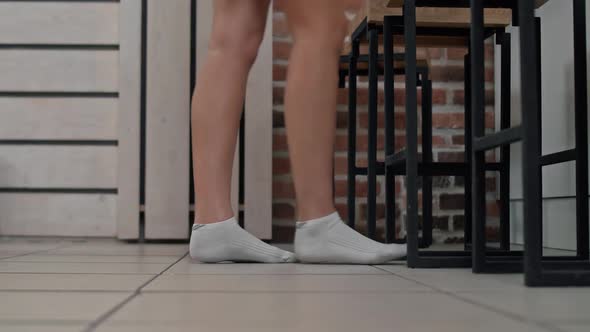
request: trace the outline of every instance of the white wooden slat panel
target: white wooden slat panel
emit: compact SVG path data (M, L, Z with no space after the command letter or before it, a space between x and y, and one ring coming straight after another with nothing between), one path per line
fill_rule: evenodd
M196 38L197 36L196 47L196 68L197 74L204 63L206 59L212 26L213 20L213 5L212 1L197 1L196 12L197 10ZM238 138L233 163L231 187L231 205L233 210L236 215L239 210L239 136ZM196 197L194 198L197 200L200 198Z
M47 2L3 1L0 5L0 43L7 44L118 44L118 18L119 4L115 2L61 2L57 1Z
M543 244L545 247L570 250L576 250L576 227L575 198L552 198L543 200L543 207L542 211L543 221ZM511 234L511 243L524 244L523 211L523 200L515 200L510 202Z
M0 187L25 188L117 188L117 146L61 146L39 145L0 145Z
M148 0L147 80L146 167L146 200L145 215L146 239L188 239L189 205L189 164L190 82L190 0L176 0L170 1Z
M120 37L120 51L119 74L120 89L119 94L118 161L117 237L121 239L137 239L139 235L139 222L140 150L141 72L141 29L142 23L141 10L141 1L135 0L121 0L120 5L119 29Z
M49 139L102 140L117 140L117 123L118 103L116 98L22 98L0 98L0 139Z
M244 227L252 234L263 239L272 239L272 233L272 91L272 9L268 16L265 35L259 50L258 57L250 73L247 87L245 121L245 143L244 186Z
M0 195L0 235L48 236L114 236L116 232L116 195L90 194L55 194L4 193Z
M94 91L103 92L116 92L118 88L118 80L117 76L119 51L113 50L30 50L8 49L0 51L0 91L47 91L90 92Z

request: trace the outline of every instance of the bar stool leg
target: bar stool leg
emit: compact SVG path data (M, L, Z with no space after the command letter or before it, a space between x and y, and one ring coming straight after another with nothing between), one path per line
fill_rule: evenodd
M471 78L470 51L464 56L464 114L465 118L464 120L465 126L464 137L465 141L464 154L465 155L464 160L466 164L466 172L464 180L465 184L464 191L465 198L464 217L464 238L465 250L470 250L472 242L472 159L471 155L472 151L472 124L471 101Z
M485 96L484 83L484 55L483 0L471 0L471 12L472 22L470 43L471 49L471 84L472 140L485 135L485 117L484 100ZM474 273L483 273L485 262L486 232L485 213L486 204L485 189L485 151L478 151L472 150L472 167L473 171L472 176L473 182L472 203L473 207L472 234L472 257L473 263L472 268Z
M348 224L351 228L355 228L356 208L355 206L356 202L356 138L357 112L357 64L359 49L359 40L352 40L352 50L349 61L348 118L348 155L347 161L348 165L347 178L347 202Z
M588 112L587 91L586 24L586 8L585 0L574 0L574 56L575 102L575 125L576 173L576 210L577 254L580 259L588 260L590 254L589 235L588 174L588 153L587 149L588 139Z
M384 70L384 88L385 136L385 156L392 155L395 151L395 143L394 90L394 53L392 23L392 17L386 16L384 19L383 36ZM395 175L393 171L393 167L385 165L385 218L386 222L385 235L385 239L386 243L391 243L396 241L396 235L395 182Z
M510 145L503 145L500 149L500 233L501 241L500 246L502 250L510 251L510 156ZM499 35L501 46L501 108L500 121L502 130L510 128L511 124L511 37L510 33L503 33Z
M418 253L418 200L417 179L418 175L417 168L417 109L416 68L416 17L415 0L406 0L403 7L405 43L406 43L405 55L406 73L405 77L406 101L406 117L407 127L406 131L407 139L406 178L407 210L407 235L408 257L407 263L409 267L416 267L419 258Z
M433 161L432 134L432 107L431 103L432 89L432 82L429 78L427 72L422 74L422 151L422 159L426 170ZM429 247L432 243L433 218L432 213L432 177L423 173L422 180L423 208L422 243L421 247Z
M541 278L542 240L540 236L542 227L542 221L539 207L541 202L539 193L541 189L539 179L541 175L540 164L539 128L539 99L537 87L529 84L531 82L538 82L539 77L538 66L538 58L536 54L538 41L535 37L537 33L535 25L534 10L534 2L530 0L520 0L518 4L519 15L521 56L520 55L521 77L528 79L521 81L523 111L522 116L523 140L523 198L525 249L524 261L525 283L530 286L535 285Z
M369 38L369 96L368 119L368 164L367 179L368 183L367 208L367 236L372 239L375 239L376 217L376 187L377 149L377 122L378 100L378 30L370 28L368 32Z

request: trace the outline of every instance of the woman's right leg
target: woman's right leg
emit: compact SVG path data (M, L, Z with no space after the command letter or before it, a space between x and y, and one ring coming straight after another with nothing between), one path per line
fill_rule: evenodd
M230 201L232 167L248 74L255 59L264 33L267 14L270 0L214 0L214 10L213 27L206 61L198 76L195 92L193 96L192 123L192 134L195 190L196 195L195 218L190 246L190 256L204 262L233 261L288 262L294 259L292 254L266 244L245 231L236 222Z

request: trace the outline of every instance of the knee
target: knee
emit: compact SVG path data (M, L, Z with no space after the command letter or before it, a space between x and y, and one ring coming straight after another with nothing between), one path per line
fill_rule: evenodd
M264 26L253 26L240 25L233 23L229 23L222 27L213 29L209 45L209 52L224 56L231 57L233 61L240 61L250 66L255 60L264 35Z
M303 22L293 29L293 36L296 43L306 44L310 44L310 47L318 47L325 51L340 52L342 48L348 26L348 20L343 16L341 17L334 17L328 20L309 21Z

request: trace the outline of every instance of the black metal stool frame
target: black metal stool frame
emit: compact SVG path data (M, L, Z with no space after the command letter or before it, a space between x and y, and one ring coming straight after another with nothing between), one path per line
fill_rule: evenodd
M357 75L373 76L370 75L384 75L405 75L405 68L395 69L391 67L386 67L381 71L378 67L376 73L372 73L373 66L365 71L358 71L357 62L369 62L370 55L359 55L359 40L353 38L351 55L339 57L341 62L346 61L350 65L347 71L340 70L340 87L344 87L345 76L349 76L348 117L348 191L347 195L348 205L348 221L351 228L355 225L356 175L368 175L368 167L356 167L356 119ZM386 180L386 227L385 242L390 243L405 243L405 240L396 238L395 207L395 174L386 170L383 162L377 161L375 156L375 176L384 175L391 180ZM385 146L386 152L389 148L393 149L394 140L392 139L394 122L393 106L392 101L393 97L386 98L385 110L391 110L385 112L385 133L386 139ZM417 73L421 79L416 83L424 89L431 89L431 83L428 79L428 67L417 67ZM426 90L422 97L424 118L430 118L432 110L432 94ZM428 247L432 242L432 223L426 221L424 225L423 239L419 242L421 247ZM391 57L401 60L405 58L403 54L392 54L377 55L377 61ZM370 136L376 134L377 129L376 116L368 127ZM367 205L376 205L376 195L368 195ZM385 90L393 95L393 80L385 84ZM369 144L369 150L377 151L376 139ZM429 193L425 193L425 198L431 197L427 201L432 202L432 189ZM376 219L368 219L370 223L375 224ZM384 73L389 70L393 72Z
M468 93L466 93L465 114L466 119L465 132L465 153L466 159L464 163L448 163L418 162L417 153L417 134L416 99L417 95L413 80L413 75L406 75L406 118L408 130L407 149L405 153L397 153L389 158L392 163L401 163L405 161L408 176L406 188L407 194L408 219L407 223L408 235L408 266L416 268L441 267L470 267L472 263L471 254L467 244L464 251L420 251L417 244L418 230L417 220L418 216L417 206L418 196L417 175L445 175L464 176L466 179L465 183L466 199L465 211L466 225L465 229L466 241L469 240L470 233L469 221L471 217L469 199L471 198L470 175L471 126L469 120L471 115L469 110ZM417 29L415 12L416 5L414 1L409 0L404 3L403 22L397 23L397 29L404 32L406 47L406 70L409 72L415 69L416 57L416 35L447 36L453 36L457 35L468 36L471 30L467 28L423 28ZM484 163L485 170L501 172L501 177L508 177L506 161L499 163ZM498 29L485 29L485 33L489 36L498 33ZM503 249L509 243L509 239L503 236L501 241ZM495 251L498 256L510 255L509 251ZM501 218L501 225L506 222L506 218ZM501 215L507 216L507 212ZM394 20L390 23L395 25ZM467 81L466 87L470 86ZM469 75L465 74L468 80Z
M485 208L480 199L473 202L474 216L474 229L477 235L474 239L473 272L488 272L492 264L501 269L522 271L524 260L525 283L529 286L561 286L590 285L588 205L588 197L587 110L587 84L585 0L574 0L573 18L574 22L575 112L575 148L542 156L541 147L541 70L540 59L541 55L540 20L534 16L534 0L519 0L518 7L520 30L522 93L522 126L509 128L484 138L481 128L483 103L483 76L481 71L472 73L473 84L474 132L475 147L473 152L474 166L474 192L481 192L481 162L481 157L485 150L513 143L519 140L523 140L523 180L525 245L524 256L512 260L492 261L486 258L485 237L480 234L485 214ZM570 161L576 161L576 225L577 249L575 257L544 257L542 251L542 167ZM475 65L482 64L484 59L481 29L483 25L483 9L481 0L471 0L473 33L471 38L472 44L479 51L472 54L472 60Z

